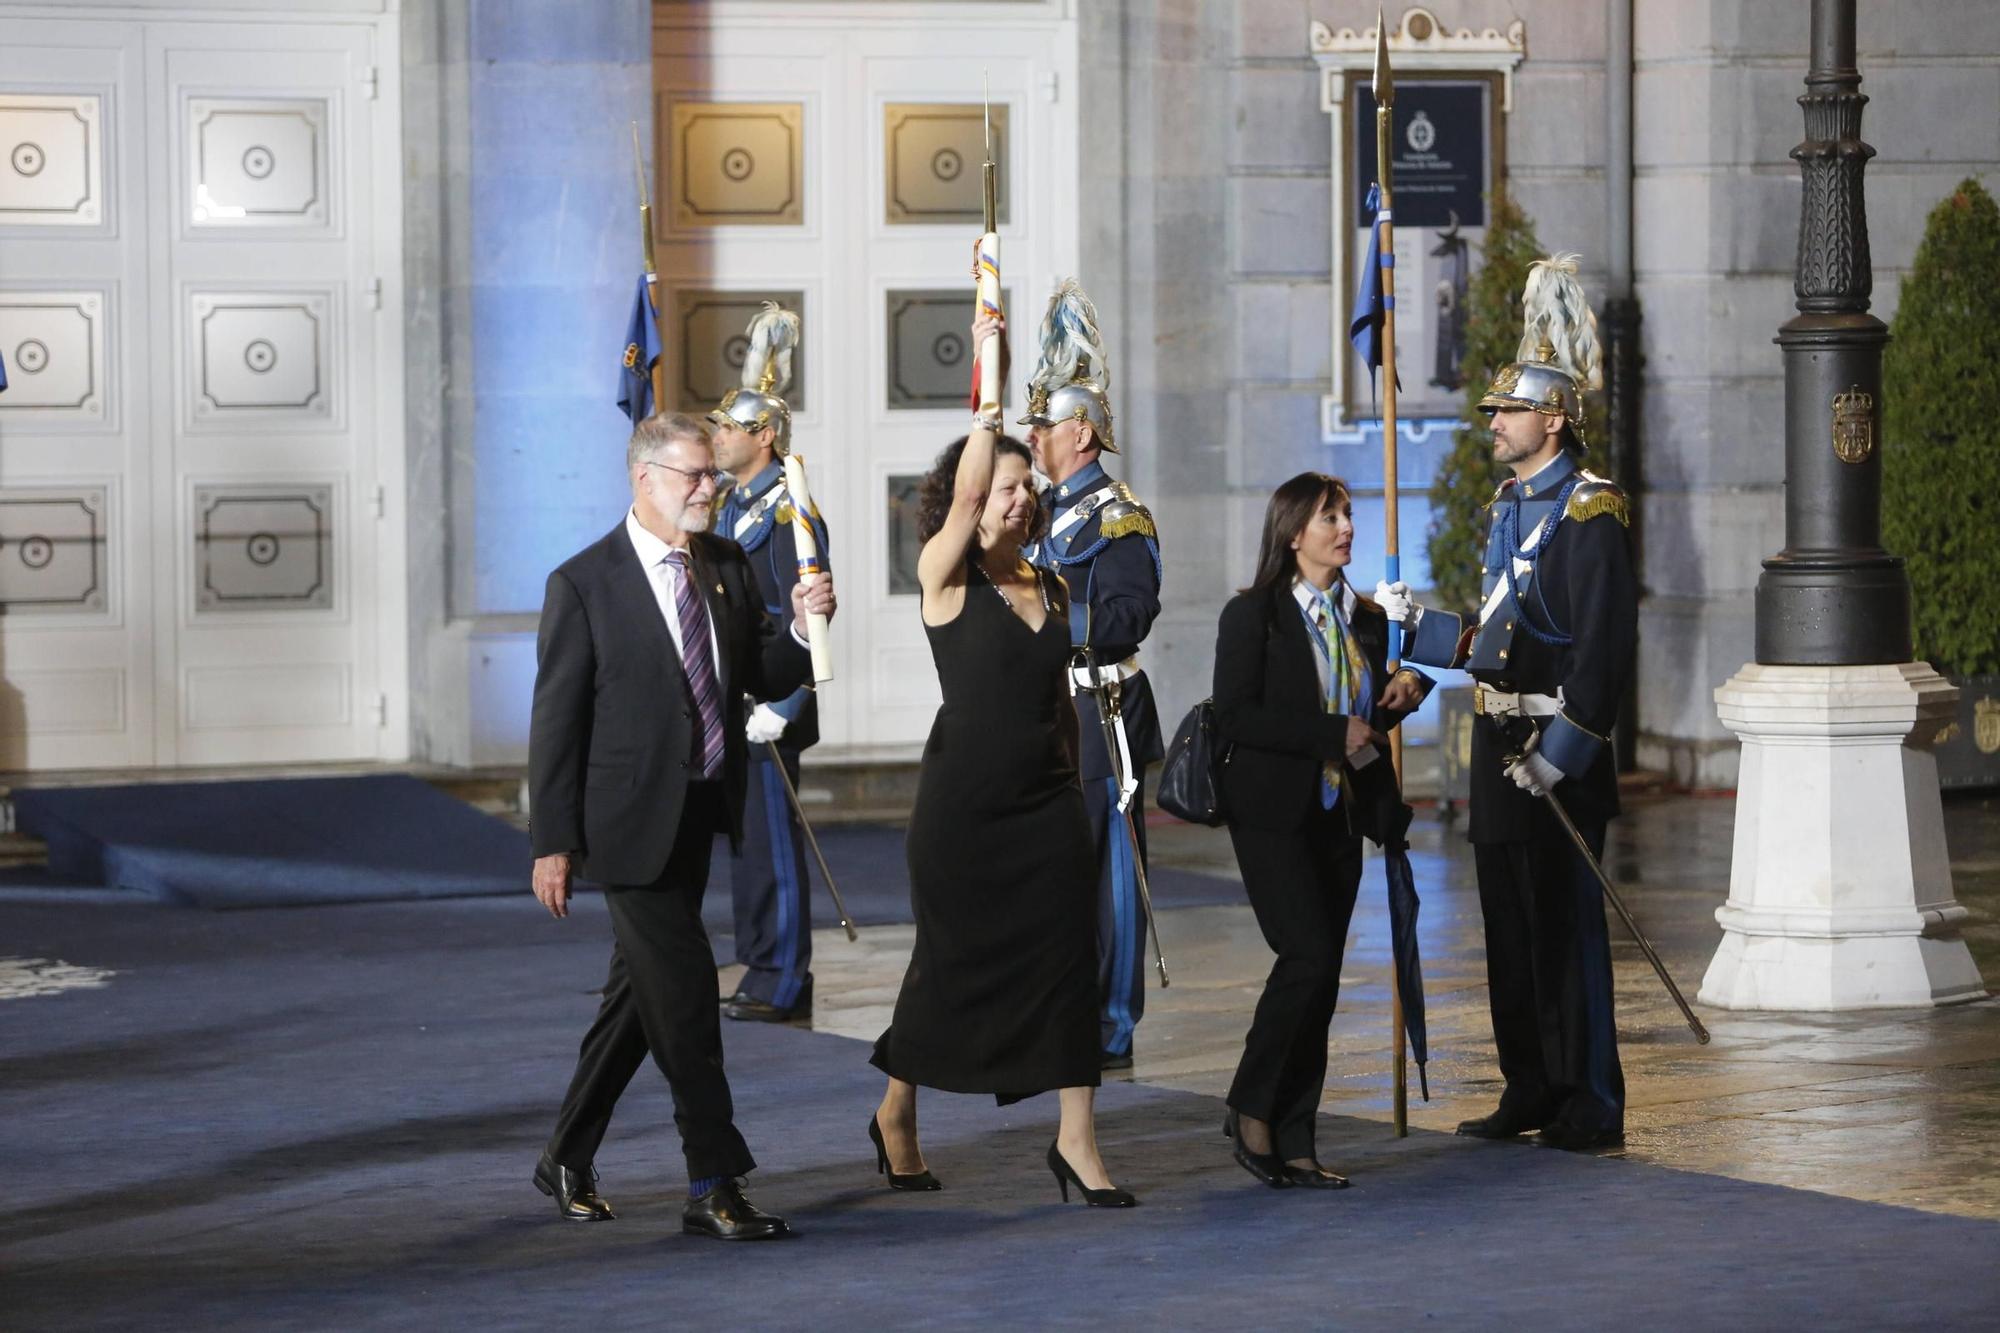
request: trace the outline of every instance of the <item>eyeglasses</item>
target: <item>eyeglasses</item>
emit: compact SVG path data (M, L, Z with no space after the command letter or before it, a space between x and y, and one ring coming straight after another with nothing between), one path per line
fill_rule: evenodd
M696 470L682 468L674 465L648 460L641 460L645 465L663 468L691 479L697 488L704 479L712 485L719 486L721 481L726 474L720 470L712 468Z

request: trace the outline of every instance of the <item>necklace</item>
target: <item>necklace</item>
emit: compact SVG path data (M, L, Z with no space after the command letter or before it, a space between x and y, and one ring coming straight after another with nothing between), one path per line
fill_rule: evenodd
M996 580L986 570L982 562L974 560L975 565L983 577L1012 614L1019 614L1013 601ZM1045 613L1052 611L1047 591L1037 570L1034 575Z

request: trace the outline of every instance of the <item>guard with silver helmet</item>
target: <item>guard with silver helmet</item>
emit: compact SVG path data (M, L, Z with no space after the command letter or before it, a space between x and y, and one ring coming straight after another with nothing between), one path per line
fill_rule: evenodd
M1581 468L1587 422L1583 394L1601 383L1594 316L1577 277L1577 256L1563 255L1533 264L1524 297L1526 327L1516 361L1499 369L1479 406L1494 417L1494 458L1513 470L1492 499L1481 608L1476 618L1416 605L1404 583L1378 585L1377 600L1407 631L1405 661L1466 669L1475 680L1470 819L1485 932L1494 1034L1505 1090L1494 1113L1459 1125L1460 1134L1501 1139L1533 1130L1549 1146L1583 1150L1621 1142L1625 1093L1616 1044L1610 955L1601 887L1543 796L1554 793L1600 860L1606 828L1620 808L1611 735L1632 674L1636 643L1638 591L1628 539L1628 501L1616 485Z
M796 790L802 752L818 741L816 695L810 684L779 701L755 704L746 717L750 764L741 842L731 860L735 959L747 968L736 990L723 1005L724 1015L737 1020L782 1021L809 1017L812 1010L812 926L803 830L776 765L782 763ZM716 465L735 479L718 508L717 533L739 543L748 556L767 615L781 625L788 617L792 587L801 579L792 522L795 507L786 485L783 460L791 448L791 409L784 395L792 381L792 355L800 337L800 316L769 301L750 324L741 387L730 390L708 417L713 425ZM817 510L808 515L824 568L829 535Z
M1074 278L1063 281L1052 296L1040 332L1040 362L1030 381L1025 423L1038 471L1049 481L1043 495L1047 535L1024 551L1030 560L1059 574L1068 587L1072 644L1080 657L1072 675L1081 736L1079 771L1100 854L1098 947L1104 1068L1131 1066L1133 1031L1144 1010L1146 917L1142 877L1144 873L1143 796L1145 765L1160 759L1164 750L1156 707L1137 653L1160 610L1162 571L1157 527L1148 509L1103 467L1102 454L1119 452L1108 390L1109 373L1094 306Z

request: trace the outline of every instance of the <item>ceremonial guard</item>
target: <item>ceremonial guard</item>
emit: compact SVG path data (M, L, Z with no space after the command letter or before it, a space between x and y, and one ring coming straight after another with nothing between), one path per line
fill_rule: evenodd
M1155 520L1127 486L1104 470L1101 454L1118 452L1108 391L1109 375L1093 304L1074 279L1067 279L1052 296L1040 332L1040 363L1031 380L1025 423L1038 469L1046 479L1047 535L1024 552L1032 562L1059 574L1067 584L1074 665L1072 675L1081 736L1080 773L1100 860L1098 948L1104 1069L1131 1066L1133 1033L1144 1007L1146 911L1140 880L1144 870L1143 767L1163 757L1161 731L1149 683L1138 661L1139 649L1159 612L1162 568Z
M1481 608L1476 620L1414 604L1402 582L1377 587L1384 610L1410 631L1404 660L1466 669L1476 681L1469 821L1484 923L1495 1043L1506 1087L1495 1112L1457 1127L1460 1134L1499 1139L1537 1130L1540 1143L1573 1150L1621 1143L1625 1091L1616 1045L1610 956L1601 885L1545 797L1553 793L1600 861L1607 823L1619 810L1611 734L1634 667L1638 593L1628 542L1628 499L1615 485L1580 468L1586 422L1582 394L1600 383L1595 320L1576 276L1576 256L1565 255L1533 265L1523 301L1528 322L1517 360L1498 371L1479 407L1493 417L1494 457L1513 471L1492 502Z
M818 740L816 694L809 684L780 701L756 704L745 720L750 762L743 835L732 862L735 959L747 969L737 990L723 1005L730 1019L778 1022L811 1016L811 917L803 831L777 764L785 765L792 791L797 789L801 754ZM717 532L736 541L747 553L767 616L778 626L787 623L792 589L801 576L783 460L790 450L791 413L783 394L791 381L791 356L799 335L799 316L768 302L750 324L741 388L731 390L711 413L717 466L735 479L721 506ZM809 514L824 569L828 537L817 510Z

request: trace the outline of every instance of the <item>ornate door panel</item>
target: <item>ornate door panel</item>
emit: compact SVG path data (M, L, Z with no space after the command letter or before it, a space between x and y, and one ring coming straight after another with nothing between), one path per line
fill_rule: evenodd
M829 519L842 602L834 633L836 680L821 690L822 755L909 755L921 744L939 700L916 600L914 481L969 422L971 250L981 228L979 187L983 140L978 76L988 72L995 115L1004 281L1017 351L1011 407L1032 364L1032 334L1054 280L1073 271L1079 246L1075 213L1054 195L1054 182L1076 178L1075 27L1058 6L1025 6L1021 18L984 27L955 5L914 4L861 16L823 17L805 5L786 7L784 23L707 7L695 14L656 9L657 147L664 207L656 211L668 320L668 390L683 406L705 410L740 365L740 333L758 298L798 302L804 329L793 392L795 449L809 461L815 500Z
M383 322L384 214L375 198L378 31L370 24L49 22L10 18L0 74L0 338L10 382L0 406L0 765L32 768L316 761L392 757L402 748L401 637L382 630L401 617L401 547L383 522L400 487L400 419L384 417L377 367Z
M149 590L152 454L162 435L146 398L144 333L147 207L143 152L133 150L143 133L143 29L130 24L9 21L0 52L0 356L9 382L0 405L0 768L68 768L146 764L153 759L153 608Z
M381 693L374 612L376 475L373 469L375 278L370 221L369 35L364 29L233 29L239 49L217 50L213 31L162 29L154 49L158 112L151 120L154 196L171 210L155 230L155 251L164 257L152 319L158 389L174 439L170 482L155 488L154 590L162 615L160 669L171 674L173 728L159 739L180 763L249 762L272 758L373 758Z

